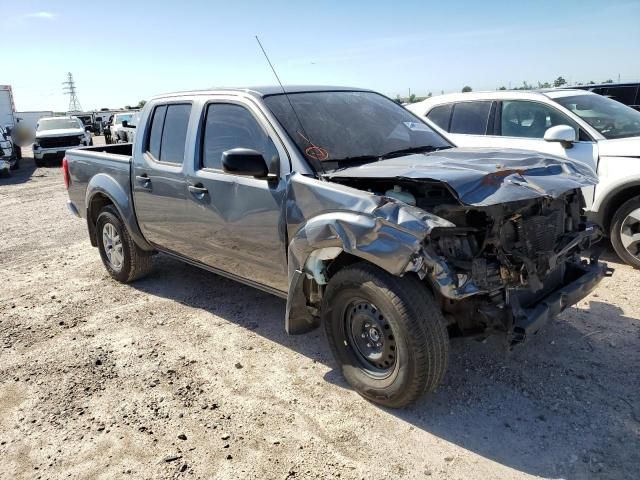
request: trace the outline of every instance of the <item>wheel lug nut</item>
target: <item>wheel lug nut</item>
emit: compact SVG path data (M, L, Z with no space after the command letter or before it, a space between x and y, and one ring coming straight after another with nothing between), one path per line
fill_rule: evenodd
M364 334L363 332L361 335L362 338L365 338L366 336L365 332Z
M368 349L369 348L373 347L372 346L372 345L369 341L367 344Z
M379 341L376 345L377 347L381 347L382 345L381 341L380 343Z
M365 323L365 328L370 328L370 324L369 323Z

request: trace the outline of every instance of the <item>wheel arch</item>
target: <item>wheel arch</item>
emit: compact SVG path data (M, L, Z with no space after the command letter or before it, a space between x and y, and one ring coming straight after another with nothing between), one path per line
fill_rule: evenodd
M640 196L640 179L620 185L610 191L603 201L601 203L597 213L594 216L594 220L603 226L607 235L609 234L610 229L613 216L620 206L633 197Z
M422 263L422 242L429 231L425 224L415 230L409 230L380 217L369 214L352 212L334 212L319 215L309 220L295 233L288 246L288 268L289 284L285 322L285 329L290 334L302 334L319 327L319 316L314 301L321 299L324 287L331 277L343 268L354 263L363 261L372 264L393 275L401 276L408 272L420 270Z
M139 228L130 197L130 192L125 191L123 187L114 179L110 176L105 174L98 174L93 177L89 183L86 193L85 204L87 208L86 216L89 233L92 245L97 247L96 233L95 228L98 215L102 208L108 205L113 205L129 232L135 243L143 250L148 251L152 251L153 247L146 241Z

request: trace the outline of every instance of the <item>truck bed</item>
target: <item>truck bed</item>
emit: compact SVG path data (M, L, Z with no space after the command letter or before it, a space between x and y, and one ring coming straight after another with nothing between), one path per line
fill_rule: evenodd
M67 162L70 177L69 194L70 200L81 217L85 217L87 208L86 201L86 194L89 183L100 189L106 189L107 185L101 185L106 182L111 184L116 183L119 188L110 190L118 192L128 205L131 192L131 181L130 172L131 166L132 144L117 144L86 147L67 150L65 157Z

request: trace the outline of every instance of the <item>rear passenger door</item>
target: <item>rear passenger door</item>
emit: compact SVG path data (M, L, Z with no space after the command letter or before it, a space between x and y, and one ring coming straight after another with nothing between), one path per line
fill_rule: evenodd
M283 292L287 291L286 250L282 209L286 185L283 178L289 171L287 156L275 133L259 109L250 101L229 99L208 102L203 106L202 121L193 172L189 175L188 216L193 225L192 232L191 252L189 256L209 266ZM280 173L272 181L223 172L222 153L233 148L248 148L262 152L271 173Z
M185 245L189 236L183 227L186 211L186 181L183 170L192 104L187 102L159 104L155 106L149 117L145 135L142 155L134 154L134 175L132 181L134 204L139 225L146 239L159 248L182 254L186 251Z

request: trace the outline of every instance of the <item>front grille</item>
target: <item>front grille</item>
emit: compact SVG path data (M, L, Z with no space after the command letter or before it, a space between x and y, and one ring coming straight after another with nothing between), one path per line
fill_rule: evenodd
M73 147L81 145L81 140L85 137L79 136L64 136L62 137L52 137L39 139L38 142L41 148Z

